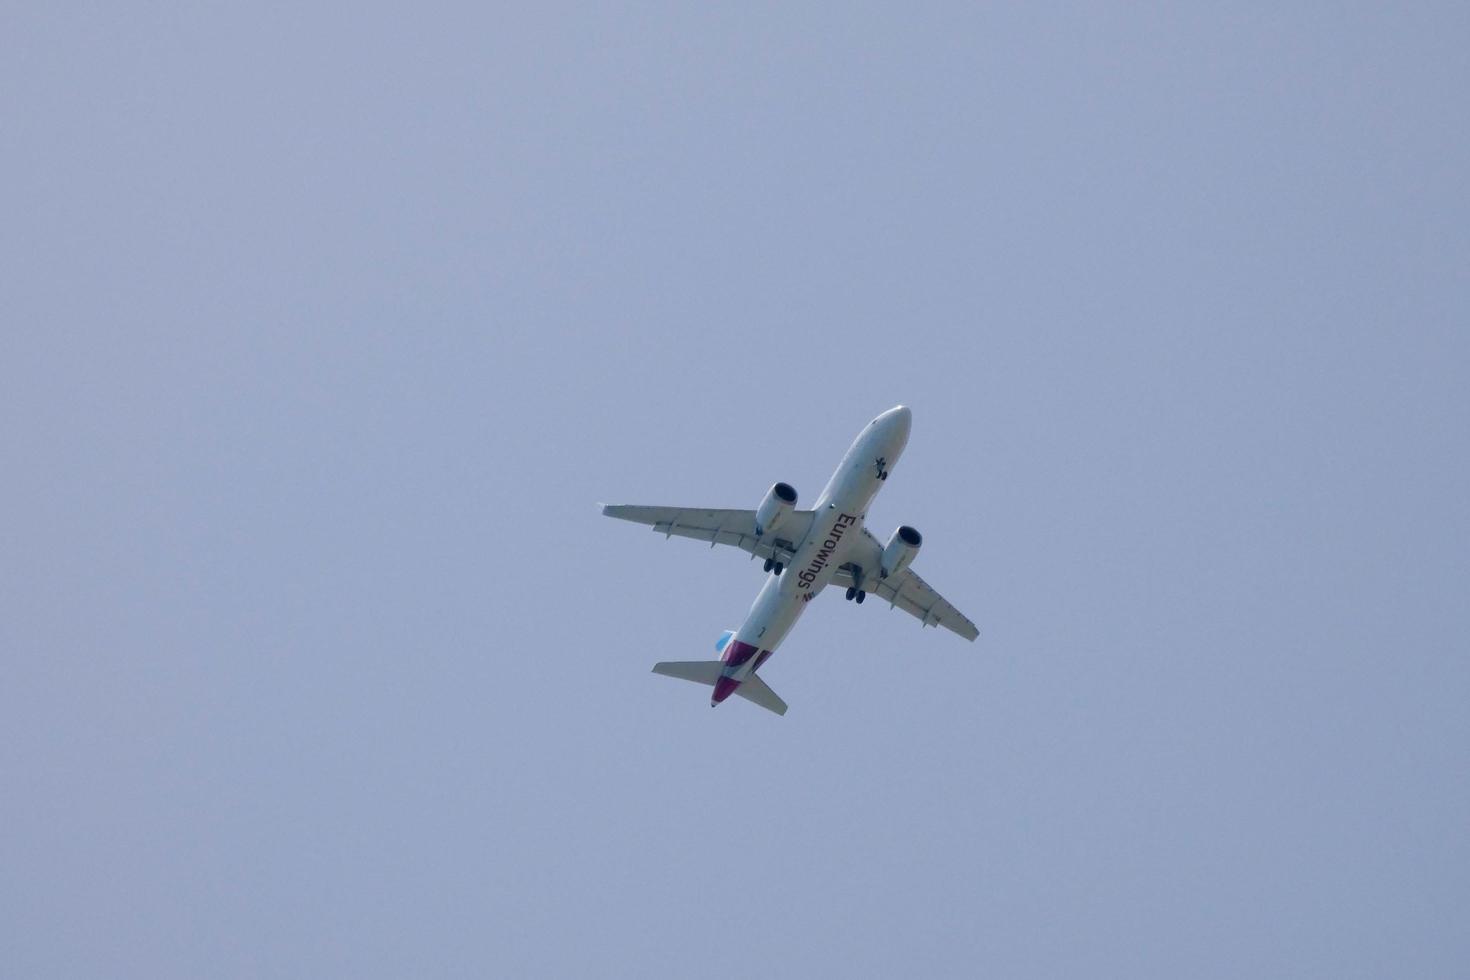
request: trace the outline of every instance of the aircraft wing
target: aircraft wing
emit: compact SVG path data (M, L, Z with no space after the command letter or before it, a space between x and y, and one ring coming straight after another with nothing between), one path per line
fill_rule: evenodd
M809 510L793 510L774 530L760 537L755 534L755 511L628 505L602 505L602 513L607 516L647 525L668 537L676 535L716 544L731 545L758 557L789 563L796 549L809 532L815 513Z
M942 626L970 641L977 639L979 629L910 568L884 579L878 577L884 546L864 527L861 540L855 543L849 559L866 571L863 589L886 600L921 620L922 626ZM837 571L830 584L845 588L854 584L851 570L845 565Z

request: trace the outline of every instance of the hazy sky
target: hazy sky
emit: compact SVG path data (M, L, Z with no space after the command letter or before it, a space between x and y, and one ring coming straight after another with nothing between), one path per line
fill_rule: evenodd
M1470 128L1470 14L1464 4L796 6L425 6L33 3L0 16L0 968L5 977L1459 977L1470 960ZM915 409L910 446L869 515L878 536L906 521L925 533L917 569L981 627L974 645L885 608L824 594L761 674L792 706L784 719L648 672L655 660L712 657L715 637L739 624L762 581L760 563L600 517L596 502L753 507L776 479L812 500L863 423L900 401Z

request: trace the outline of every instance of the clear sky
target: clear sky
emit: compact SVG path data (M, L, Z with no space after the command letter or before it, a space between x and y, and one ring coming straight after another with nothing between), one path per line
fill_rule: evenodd
M1464 4L496 6L13 3L0 18L0 966L5 977L1452 977L1470 963L1470 189L1470 14ZM762 580L759 563L600 517L596 502L754 507L775 479L813 499L860 426L897 402L915 410L909 449L869 514L877 535L912 522L926 537L917 569L981 627L973 645L873 603L817 602L762 674L792 706L784 719L648 672L655 660L711 657L719 631L739 625Z

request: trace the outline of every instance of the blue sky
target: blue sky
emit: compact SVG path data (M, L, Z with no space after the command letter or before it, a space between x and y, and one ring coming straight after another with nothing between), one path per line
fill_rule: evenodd
M1467 661L1470 151L1463 115L1470 19L1458 5L841 7L263 7L57 4L11 11L1 35L0 522L0 786L0 957L17 976L727 976L1455 977L1470 954L1470 665ZM783 719L648 673L655 660L708 657L760 588L760 564L599 517L596 502L753 507L776 479L813 498L862 424L900 401L915 409L909 449L869 515L878 535L909 522L925 533L919 571L981 626L973 646L880 606L822 597L762 673L792 708Z

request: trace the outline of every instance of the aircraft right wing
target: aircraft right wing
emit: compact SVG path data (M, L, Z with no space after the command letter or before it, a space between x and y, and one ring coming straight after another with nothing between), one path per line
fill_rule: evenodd
M879 578L877 571L881 565L883 546L865 527L849 558L869 572L864 579L863 589L920 619L923 626L942 626L968 640L974 641L978 635L977 627L908 567L887 578ZM845 564L837 572L830 584L845 588L854 585L853 574Z
M602 513L607 516L647 525L653 530L668 537L676 535L706 542L734 546L755 556L789 564L796 549L809 533L815 512L808 510L791 510L785 520L774 530L760 537L755 534L755 510L729 510L630 505L602 505Z

